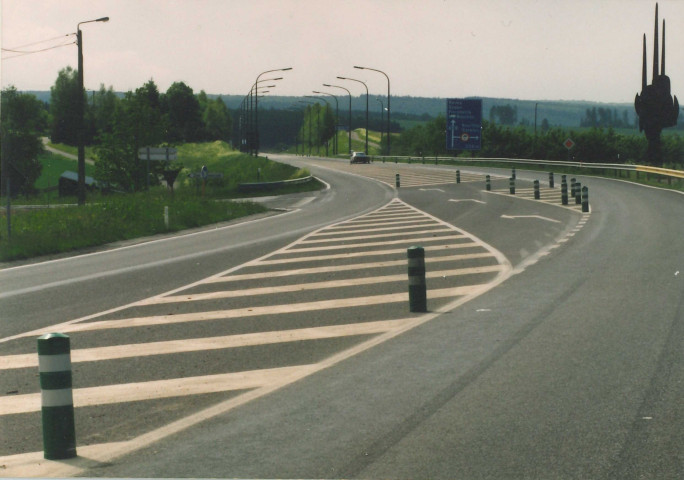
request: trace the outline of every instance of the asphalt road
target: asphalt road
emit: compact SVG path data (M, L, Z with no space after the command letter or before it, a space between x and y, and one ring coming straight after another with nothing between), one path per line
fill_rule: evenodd
M432 302L429 318L339 361L325 363L327 359L360 344L336 339L312 349L314 360L297 358L298 347L259 353L268 357L290 358L292 364L314 361L323 367L196 423L185 426L106 463L83 460L72 464L85 476L138 477L347 478L681 478L683 474L684 314L682 277L684 254L681 250L683 197L676 193L594 178L581 179L590 188L591 214L528 199L522 191L514 197L506 194L507 180L495 180L493 193L485 192L478 177L460 184L430 183L426 174L424 183L399 188L399 200L384 208L418 209L424 222L451 225L477 238L471 252L499 252L505 261L466 267L501 266L499 277L478 273L478 283L491 281L491 288L461 304ZM103 253L82 259L77 273L61 273L72 261L0 271L0 302L3 338L139 300L200 280L263 255L269 261L291 261L303 235L332 221L378 210L392 198L390 187L333 172L348 167L340 162L312 162L311 168L335 187L295 213L247 225L234 246L225 246L227 232L217 232L217 243L196 245L190 237L177 251L187 253L193 244L197 253L173 263L163 258L169 247L126 259L132 249L123 250L124 260ZM322 310L322 314L348 322L352 314L366 321L402 317L396 307ZM391 183L394 167L374 165L373 175ZM152 412L137 408L138 423L163 424ZM2 356L22 351L21 342L6 341ZM209 406L227 399L199 395L197 402ZM335 233L329 228L318 233L321 242L329 242ZM37 276L32 267L47 275L42 286L31 284ZM353 296L376 292L377 286L358 287ZM288 243L295 242L290 250L267 256ZM518 179L545 177L518 171ZM332 214L325 195L336 195ZM136 317L153 307L136 305ZM200 284L182 295L205 292ZM401 167L402 178L410 178L410 167ZM371 174L362 164L353 173ZM269 235L256 227L270 224ZM42 320L54 311L57 320ZM445 257L431 268L448 264ZM124 438L102 438L103 443Z

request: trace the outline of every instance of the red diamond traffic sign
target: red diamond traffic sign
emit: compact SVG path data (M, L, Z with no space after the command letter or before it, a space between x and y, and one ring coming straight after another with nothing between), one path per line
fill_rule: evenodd
M568 138L567 138L563 144L569 150L575 146L575 142L572 139Z

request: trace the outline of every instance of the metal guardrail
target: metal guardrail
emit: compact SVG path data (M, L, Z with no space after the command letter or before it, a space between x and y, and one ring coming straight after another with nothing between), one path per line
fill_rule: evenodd
M238 191L244 192L253 191L261 191L274 189L289 185L294 185L306 183L312 180L314 176L308 175L310 176L295 179L270 182L242 183L238 185Z
M473 158L443 157L391 156L370 156L373 161L377 160L390 161L401 160L407 163L420 162L424 163L431 162L438 164L440 161L454 163L462 162L473 163L491 163L489 162L524 164L550 166L562 166L579 168L602 169L609 169L627 171L634 171L661 175L667 177L684 178L684 171L642 165L603 163L595 163L545 160L523 159L497 158Z

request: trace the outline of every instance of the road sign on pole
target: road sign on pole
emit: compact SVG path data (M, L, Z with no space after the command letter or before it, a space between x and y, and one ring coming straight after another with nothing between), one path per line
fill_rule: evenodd
M446 149L451 150L481 150L482 123L482 99L447 99Z
M140 160L155 161L175 161L177 157L177 149L168 147L144 147L139 149L138 153L138 157Z

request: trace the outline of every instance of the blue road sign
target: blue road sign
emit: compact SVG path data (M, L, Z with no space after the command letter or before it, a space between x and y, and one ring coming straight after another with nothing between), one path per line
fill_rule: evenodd
M482 99L447 99L446 149L451 150L481 150L482 123Z

